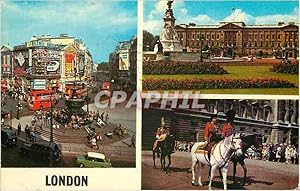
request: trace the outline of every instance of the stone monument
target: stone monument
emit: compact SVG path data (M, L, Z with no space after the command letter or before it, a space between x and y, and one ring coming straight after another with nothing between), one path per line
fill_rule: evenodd
M181 52L183 51L177 34L175 30L175 20L176 20L173 14L172 6L173 0L167 2L168 7L165 12L165 15L163 19L164 21L164 27L160 35L160 41L163 47L163 52Z

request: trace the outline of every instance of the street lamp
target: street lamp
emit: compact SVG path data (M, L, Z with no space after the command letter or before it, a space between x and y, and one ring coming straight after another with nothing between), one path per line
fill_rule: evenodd
M202 49L204 39L204 35L200 35L200 38L198 39L200 42L200 62L203 62Z
M87 95L86 95L85 99L87 102L87 113L89 113L89 98L88 94L90 86L87 82L86 86L87 92L86 90ZM84 89L84 82L82 85Z
M52 103L54 99L53 94L50 97L50 105L51 103L50 108L50 146L53 142L54 144L53 137L53 103ZM51 149L49 150L50 154L50 167L54 166L53 165L53 157L51 151L52 151Z
M18 100L17 98L18 102L16 108L17 106L17 114L16 119L18 119L19 121L20 117L20 109L22 109L23 108L20 102L20 91L19 88L17 92L18 96Z

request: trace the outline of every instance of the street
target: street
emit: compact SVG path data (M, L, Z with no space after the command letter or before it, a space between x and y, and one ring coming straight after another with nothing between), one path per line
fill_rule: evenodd
M97 109L94 104L89 104L89 111L97 111L109 115L109 124L102 128L98 128L94 121L91 125L91 127L95 127L96 132L100 134L103 139L98 143L99 149L94 151L87 142L87 132L82 129L79 131L72 131L74 129L62 127L58 129L53 129L53 140L61 149L63 156L63 160L60 166L67 167L75 167L75 156L85 155L88 152L99 152L105 154L112 162L113 167L135 167L135 147L128 147L131 143L131 136L136 133L135 126L135 106L128 109L125 108L125 104L120 104L114 109L107 108L107 109ZM22 133L18 138L18 145L15 147L2 148L2 167L46 167L49 165L30 160L19 154L19 146L25 141L27 141L24 131L27 124L30 126L31 121L33 116L33 112L29 111L25 105L24 108L20 111L21 117L20 119L13 118L11 122L13 128L16 130L19 123L22 125L21 129ZM50 127L45 127L43 128L36 128L35 137L36 141L50 141ZM113 132L117 124L120 124L128 129L128 135L120 137L114 135L111 139L103 135L109 131ZM15 100L8 100L5 106L5 111L9 110L11 107L13 111L17 110L13 106L17 105ZM64 106L63 100L60 100L54 108L60 108ZM10 120L6 119L4 123L10 125ZM85 105L82 109L87 109Z
M229 165L228 175L227 179L228 189L236 189L241 190L245 189L249 190L253 189L258 190L284 190L295 189L298 187L299 169L299 165L271 162L267 161L246 159L245 163L248 169L247 182L245 186L240 185L243 175L243 171L240 165L237 168L237 183L233 183L232 178L232 164ZM153 168L152 151L142 151L142 189L166 189L170 190L174 189L187 190L204 190L208 189L208 167L205 166L202 178L203 187L193 186L191 184L192 176L190 168L191 168L191 161L190 152L180 152L178 151L172 155L172 163L170 169L172 171L166 174L160 170L160 164L159 159L156 159L156 168ZM212 185L212 189L223 189L223 184L218 173L217 172ZM198 172L196 169L196 178Z

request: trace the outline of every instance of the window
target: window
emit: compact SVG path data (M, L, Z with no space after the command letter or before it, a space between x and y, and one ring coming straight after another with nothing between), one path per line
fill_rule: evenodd
M253 128L253 132L256 132L258 130L254 129Z
M273 33L272 35L272 40L276 39L275 38L275 35Z
M104 160L102 159L96 158L96 162L104 162Z
M268 130L264 130L264 133L267 134L268 132Z
M217 34L217 39L219 39L219 34Z
M278 35L278 40L282 39L281 38L281 35L279 33Z
M240 131L245 131L245 128L244 127L240 127Z

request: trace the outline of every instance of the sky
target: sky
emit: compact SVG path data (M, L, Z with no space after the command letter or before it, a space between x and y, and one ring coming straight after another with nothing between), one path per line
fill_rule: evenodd
M198 1L193 1L175 0L172 6L174 15L176 19L175 24L186 24L193 23L201 25L202 24L218 24L223 21L236 21L234 22L242 21L248 25L276 24L279 22L294 22L299 23L299 6L298 1L251 1L247 0L241 1L210 1L206 0ZM163 25L163 18L165 10L167 7L167 1L163 0L149 1L150 0L144 2L144 16L143 29L148 31L156 35L158 35L162 29Z
M0 0L1 8L1 45L8 44L12 46L23 44L31 39L32 36L48 35L55 36L65 33L78 39L82 39L87 46L93 57L93 61L97 63L104 62L109 60L109 53L113 52L119 41L123 41L130 40L132 36L137 34L137 1L96 0L52 0L16 1Z

